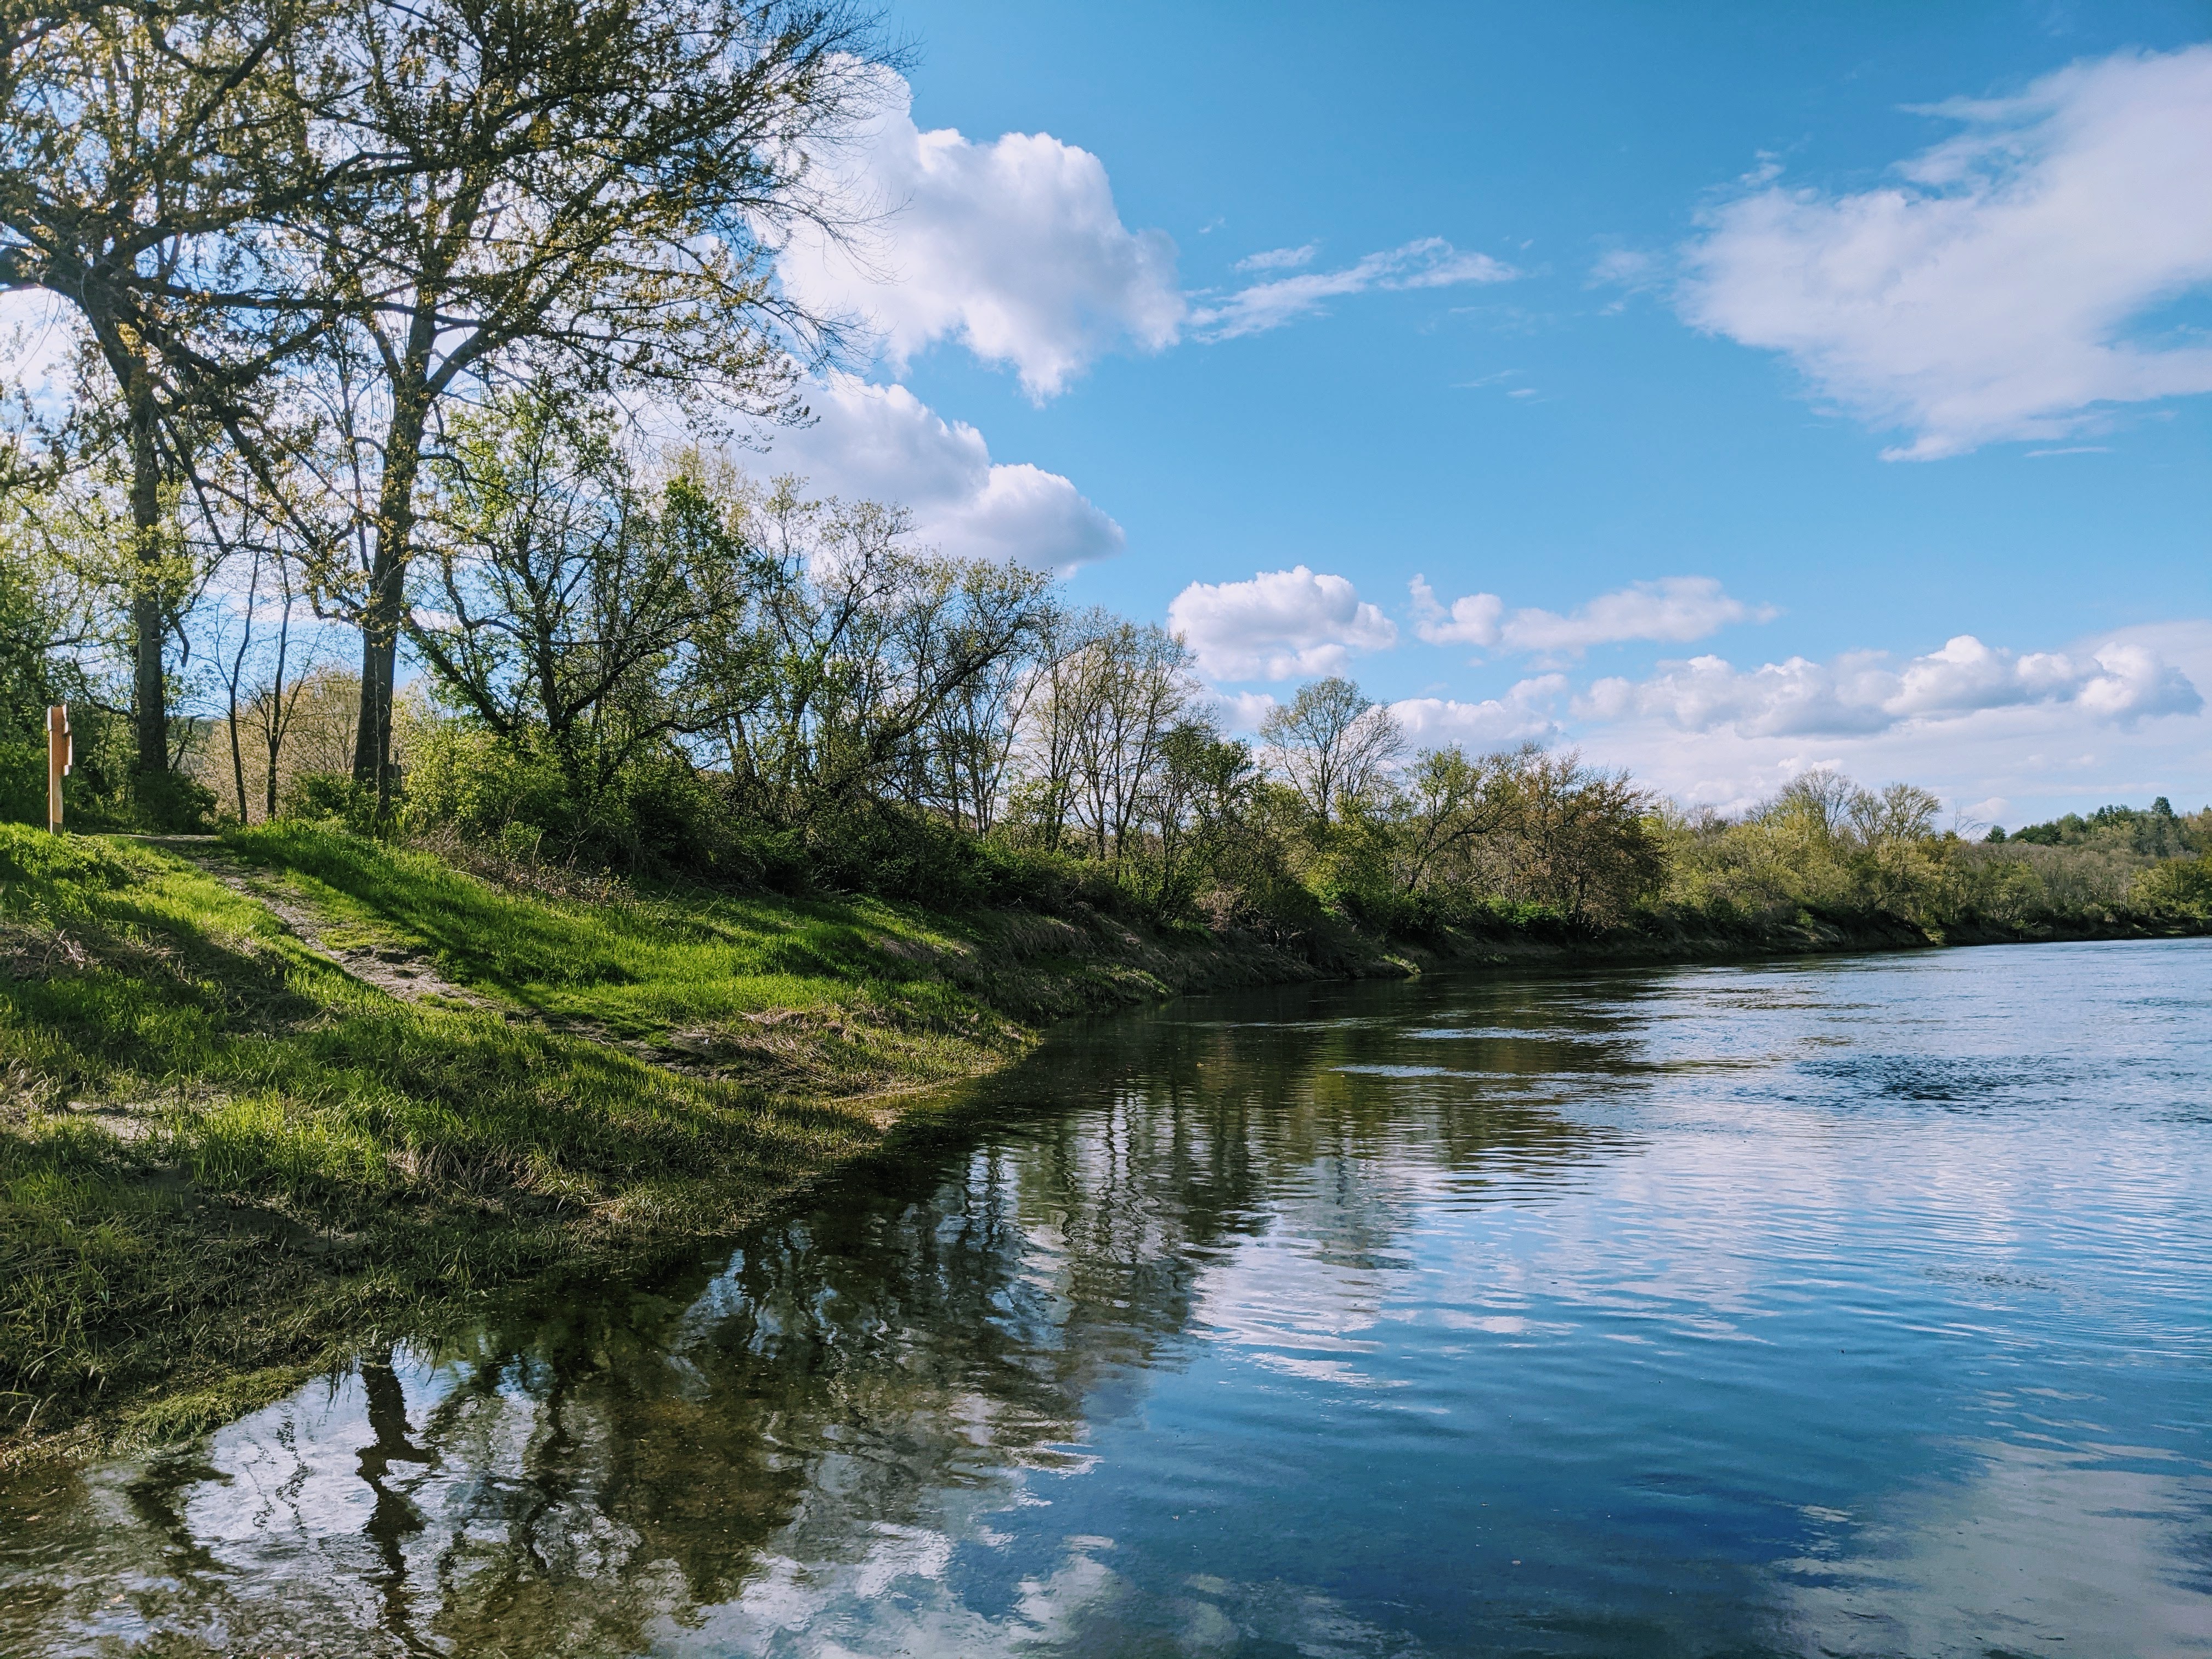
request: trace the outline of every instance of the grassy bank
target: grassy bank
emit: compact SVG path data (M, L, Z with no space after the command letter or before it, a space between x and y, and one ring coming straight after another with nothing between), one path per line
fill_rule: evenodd
M641 1249L734 1230L884 1137L929 1088L1005 1064L1054 1018L1200 988L1448 963L1673 959L1927 945L1928 933L1891 918L1687 927L1654 917L1600 939L1535 919L1508 920L1387 951L1348 927L1286 949L1254 939L1144 933L1090 909L945 915L872 899L805 899L575 881L538 865L477 864L459 847L437 856L289 821L204 839L64 838L0 825L0 1458L192 1431L282 1389L357 1346L448 1319L473 1296L545 1269L630 1260Z
M1022 1050L1052 1015L1162 995L1190 985L1286 977L1310 969L1262 951L1162 946L1097 918L942 917L884 902L659 893L485 879L439 858L289 823L202 842L53 837L0 826L0 1444L173 1435L217 1419L371 1335L395 1336L487 1287L556 1265L615 1258L646 1241L729 1231L884 1135L906 1092L987 1070Z

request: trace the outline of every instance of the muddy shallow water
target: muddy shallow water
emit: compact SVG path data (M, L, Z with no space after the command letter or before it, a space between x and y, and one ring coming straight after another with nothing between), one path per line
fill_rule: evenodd
M13 1654L896 1655L2170 1655L2212 1649L2212 941L1995 949L1793 963L1315 988L1206 999L1069 1029L892 1161L853 1172L800 1214L644 1282L539 1293L438 1350L380 1354L181 1451L0 1490L0 1652Z

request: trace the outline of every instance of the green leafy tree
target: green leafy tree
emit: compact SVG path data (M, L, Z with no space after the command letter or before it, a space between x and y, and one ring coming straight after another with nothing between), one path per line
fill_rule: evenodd
M1498 756L1472 759L1456 744L1425 750L1418 757L1389 806L1398 835L1395 853L1401 890L1408 895L1447 885L1465 889L1470 884L1474 860L1484 844L1506 824L1510 799L1500 786L1517 757Z
M264 234L274 219L341 189L351 160L325 161L308 141L301 52L317 13L295 0L66 6L7 0L0 5L0 288L40 288L69 307L83 330L75 422L51 437L62 448L106 449L119 456L131 527L127 603L137 769L150 778L171 764L167 648L191 585L173 520L189 457L214 434L251 446L260 398L276 366L323 338L331 319Z
M2130 896L2135 906L2155 916L2198 921L2212 921L2212 854L2192 858L2167 860L2142 872L2136 879Z
M324 600L359 624L364 640L356 775L383 800L390 792L392 698L416 528L420 475L447 405L523 370L556 372L567 384L679 404L699 418L778 420L799 416L793 356L823 349L826 322L796 310L771 281L769 264L779 228L809 216L838 229L844 208L814 188L810 149L833 141L869 104L880 85L863 20L842 6L780 0L348 0L316 115L346 146L396 158L370 188L323 198L287 222L288 235L316 252L349 321L341 350L320 370L344 461L331 483L356 509L352 562L324 569Z
M496 397L486 409L456 420L448 449L433 463L432 556L417 561L417 602L410 611L409 634L416 651L452 697L510 747L550 750L573 799L586 810L612 778L650 745L716 729L725 717L724 687L706 668L697 641L719 631L746 605L749 550L733 532L731 501L716 499L697 468L678 466L654 494L641 483L607 412L542 384Z
M1501 886L1509 896L1545 906L1578 925L1602 927L1619 925L1657 887L1666 873L1663 856L1650 819L1655 801L1626 774L1587 767L1575 751L1525 750L1512 757L1496 785L1506 834L1500 847Z

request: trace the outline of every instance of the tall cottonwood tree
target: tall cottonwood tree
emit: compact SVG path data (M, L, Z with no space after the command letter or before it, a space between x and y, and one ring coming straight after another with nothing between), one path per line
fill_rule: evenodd
M1355 684L1333 675L1300 687L1291 704L1271 709L1261 726L1261 736L1270 748L1272 758L1301 794L1317 824L1325 829L1333 823L1344 798L1364 796L1377 783L1404 749L1403 734L1388 709L1365 696Z
M404 627L422 465L452 398L478 399L504 375L553 370L586 392L629 392L726 418L785 419L799 415L794 357L820 349L833 331L786 303L770 278L774 239L801 215L838 229L838 205L815 190L809 151L835 141L881 86L866 20L840 4L778 0L350 0L340 40L345 61L318 114L344 145L398 159L381 187L330 198L294 221L293 234L318 248L351 317L345 378L359 392L341 410L362 526L353 568L325 572L325 594L362 629L364 658L356 776L387 799L396 651Z
M301 88L313 77L303 55L317 0L270 0L57 5L36 0L0 0L0 287L44 289L75 311L84 336L77 441L109 443L123 455L132 535L128 579L137 766L161 774L170 763L164 647L176 622L180 582L170 519L188 453L211 431L245 441L254 419L253 398L277 363L322 338L331 313L283 264L264 233L275 219L332 192L359 158L318 156L309 143Z

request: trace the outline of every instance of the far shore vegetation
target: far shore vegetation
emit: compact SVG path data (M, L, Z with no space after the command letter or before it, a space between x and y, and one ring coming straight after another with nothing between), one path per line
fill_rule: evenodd
M1072 605L1048 573L929 549L897 503L840 501L732 464L732 440L803 417L805 374L836 365L847 319L804 315L774 279L783 239L850 232L806 159L870 118L889 52L842 6L648 0L621 7L248 3L195 9L85 5L0 41L0 288L42 289L58 313L62 390L15 398L0 452L0 1458L194 1432L352 1351L450 1319L474 1297L555 1267L592 1271L739 1226L890 1135L916 1099L1021 1054L1051 1019L1191 988L1483 962L1631 958L2203 931L2212 921L2212 813L2156 801L2000 833L1953 823L1927 790L1811 771L1744 812L1690 811L1564 750L1411 746L1388 710L1340 677L1306 684L1248 740L1227 732L1182 641L1159 627ZM63 702L75 731L64 836L46 823L46 708Z

